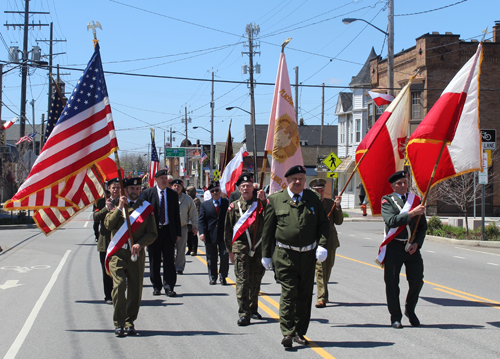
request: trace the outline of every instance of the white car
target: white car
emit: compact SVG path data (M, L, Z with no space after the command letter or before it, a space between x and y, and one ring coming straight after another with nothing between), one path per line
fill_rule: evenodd
M203 189L196 189L196 197L198 197L202 203L203 201L204 203L204 193Z

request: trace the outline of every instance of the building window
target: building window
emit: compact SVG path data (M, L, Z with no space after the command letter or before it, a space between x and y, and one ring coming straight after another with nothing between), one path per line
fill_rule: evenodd
M416 92L416 91L411 93L412 99L412 119L422 119L423 113L423 107L421 101L421 92Z
M345 122L341 122L340 125L340 143L343 144L344 142L344 134Z
M349 139L351 146L353 143L353 135L354 129L353 125L353 121L352 118L349 122Z
M373 125L374 121L374 105L373 103L369 103L367 107L368 109L367 126L369 130Z
M360 119L356 119L356 143L359 143L361 140L361 121Z

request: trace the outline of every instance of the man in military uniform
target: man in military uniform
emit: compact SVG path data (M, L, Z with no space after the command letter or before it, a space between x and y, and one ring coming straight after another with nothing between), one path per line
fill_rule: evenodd
M329 301L328 284L332 269L334 265L336 250L340 245L335 225L341 225L343 222L343 213L341 207L341 196L336 196L335 201L329 198L325 198L325 190L326 180L317 178L312 180L309 184L309 187L319 193L326 213L329 214L333 207L334 209L330 217L329 216L330 226L329 237L327 249L328 253L327 257L325 261L316 263L316 273L317 299L316 308L324 308Z
M239 199L230 204L226 216L224 237L226 246L230 259L234 266L236 281L236 293L239 310L239 319L236 323L240 326L250 325L250 318L263 319L258 312L258 297L261 281L265 271L261 263L262 251L260 246L264 221L264 211L267 204L264 191L258 191L256 198L253 194L253 174L246 172L239 176L236 184L241 195ZM257 232L254 238L255 219L258 215ZM262 202L258 206L258 200Z
M106 228L111 231L112 240L108 249L109 270L113 281L112 297L114 306L113 318L115 327L115 335L119 337L137 334L134 323L137 318L141 302L145 264L145 247L153 243L157 236L157 229L153 213L153 207L147 202L139 198L141 191L141 177L125 179L124 184L126 196L121 196L117 207L106 215L104 223ZM133 244L131 248L131 241L125 242L120 246L121 233L128 232L124 217L123 210L126 203L128 203L128 211L131 216L137 214L143 222L133 231Z
M193 233L193 224L188 222L188 238L187 242L188 246L188 250L186 253L186 255L196 256L198 247L198 236ZM197 212L197 217L200 211L201 200L197 196L196 188L193 186L188 186L186 189L187 194L192 198L196 208Z
M293 341L302 344L307 344L305 337L310 319L316 260L323 262L327 256L329 225L328 219L318 194L311 190L304 188L306 179L304 166L294 166L287 171L285 175L288 184L287 188L270 195L265 213L262 249L262 263L266 269L271 269L274 263L276 276L282 287L280 302L280 326L283 336L282 345L286 348L292 347ZM276 247L271 261L272 242L276 242Z
M100 224L99 229L99 235L97 245L97 249L99 253L103 276L103 280L105 299L104 299L107 304L112 304L112 299L111 294L113 287L113 282L110 276L106 273L105 262L107 249L111 239L111 232L105 227L104 222L106 215L117 206L120 195L120 187L118 177L108 180L107 185L111 196L107 198L100 198L94 206L93 218L95 223Z
M384 279L386 286L386 293L388 308L391 315L392 328L399 329L403 327L401 323L402 316L399 298L400 291L399 284L400 272L403 264L405 265L407 278L409 286L404 313L408 318L412 326L419 326L420 322L414 312L423 283L423 262L420 251L426 234L427 224L425 217L425 207L420 204L420 198L408 192L408 174L404 171L399 171L389 177L389 181L394 192L389 195L382 197L382 214L385 224L385 238L380 248L379 255L376 261L384 266ZM417 218L421 215L413 243L410 245L408 241L417 223Z

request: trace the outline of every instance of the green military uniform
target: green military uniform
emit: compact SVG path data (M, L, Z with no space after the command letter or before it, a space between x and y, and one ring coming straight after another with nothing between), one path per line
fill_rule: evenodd
M262 254L261 245L257 246L254 250L253 256L250 255L251 247L246 233L241 234L233 243L233 228L241 217L239 207L243 214L250 208L253 202L258 200L254 197L247 202L241 197L236 201L231 203L226 214L224 239L228 253L234 253L234 268L236 280L236 293L238 305L238 312L240 318L244 316L251 318L253 313L257 313L258 309L258 295L260 291L261 280L265 272L265 270L261 263ZM262 238L262 234L264 223L264 211L267 203L263 203L263 211L259 214L255 245ZM248 233L251 241L253 240L254 226L253 222L248 229Z
M326 248L328 252L327 259L323 262L317 262L316 267L317 301L327 303L329 299L328 292L328 283L335 260L335 256L336 250L340 245L335 225L341 225L343 222L343 216L342 209L335 207L331 217L329 219L330 223L330 227L328 244ZM325 211L328 214L334 206L334 201L325 197L322 201Z
M113 280L113 288L112 295L114 307L113 319L116 328L124 328L133 327L139 311L142 295L143 281L145 266L145 252L144 248L154 242L157 237L157 230L154 216L151 213L144 222L137 228L133 234L134 243L142 246L136 262L131 261L131 252L130 248L125 249L121 248L110 259L109 265L111 276ZM122 211L118 209L114 209L106 215L104 223L107 229L111 231L113 237L124 222ZM132 208L128 208L130 214L143 203L139 198Z
M305 335L309 324L311 310L316 260L316 249L318 245L327 248L329 228L328 219L318 194L311 190L304 189L302 197L299 203L295 204L289 194L287 189L277 192L269 196L265 216L265 220L263 232L262 255L267 258L271 257L272 247L273 242L277 242L273 257L276 276L282 286L282 291L280 301L280 328L284 336ZM282 246L291 246L286 249Z

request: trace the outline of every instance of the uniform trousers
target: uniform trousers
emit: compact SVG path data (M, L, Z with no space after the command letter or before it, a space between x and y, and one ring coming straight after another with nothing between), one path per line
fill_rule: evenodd
M135 263L131 259L131 252L127 249L120 249L116 254L111 257L109 265L111 275L113 282L112 298L114 307L114 311L113 318L115 327L134 327L134 322L137 318L140 306L142 296L143 282L145 266L145 251L141 250Z
M316 274L317 296L317 302L322 301L326 303L329 301L329 297L328 284L331 274L333 266L334 266L336 249L332 244L331 248L327 248L328 252L327 257L325 261L316 263Z
M106 252L99 252L100 257L100 261L103 275L103 283L105 298L105 300L111 300L112 298L113 281L110 275L109 276L106 272L105 264Z
M207 263L209 279L211 281L217 281L217 274L219 273L222 278L226 278L228 276L229 266L229 255L226 248L225 244L221 241L220 243L211 243L205 242ZM217 267L218 255L220 259L220 263L219 272L218 272Z
M188 223L188 241L187 239L188 252L191 253L197 254L198 244L198 235L194 235L192 231L192 225L189 225Z
M401 321L402 315L399 298L400 292L399 284L400 278L400 272L404 263L407 278L409 286L405 307L409 313L414 313L415 309L423 283L423 261L419 249L412 255L405 251L405 246L406 242L393 239L387 246L386 254L384 264L384 279L386 286L386 293L388 308L391 315L391 324L395 321Z
M286 249L276 246L273 257L273 263L275 267L275 274L280 283L282 288L280 300L280 328L283 335L305 335L308 328L311 314L312 298L316 261L315 250L311 250L306 252L298 252L290 249Z
M232 251L234 254L234 268L236 280L236 294L238 305L238 309L239 317L246 316L250 318L252 314L258 312L258 297L260 290L261 281L265 273L265 269L261 264L262 253L260 245L256 250L253 256L249 256L249 246L235 242L233 244Z
M148 248L150 267L150 280L154 289L162 290L162 286L166 290L173 290L176 283L177 276L174 262L175 252L175 238L172 240L168 226L168 225L158 229L158 237ZM162 282L160 270L163 258L163 282Z
M188 226L187 225L181 227L181 238L176 242L175 246L176 250L175 259L175 265L176 271L184 271L186 262L186 256L185 258L186 251L186 247L188 235Z

